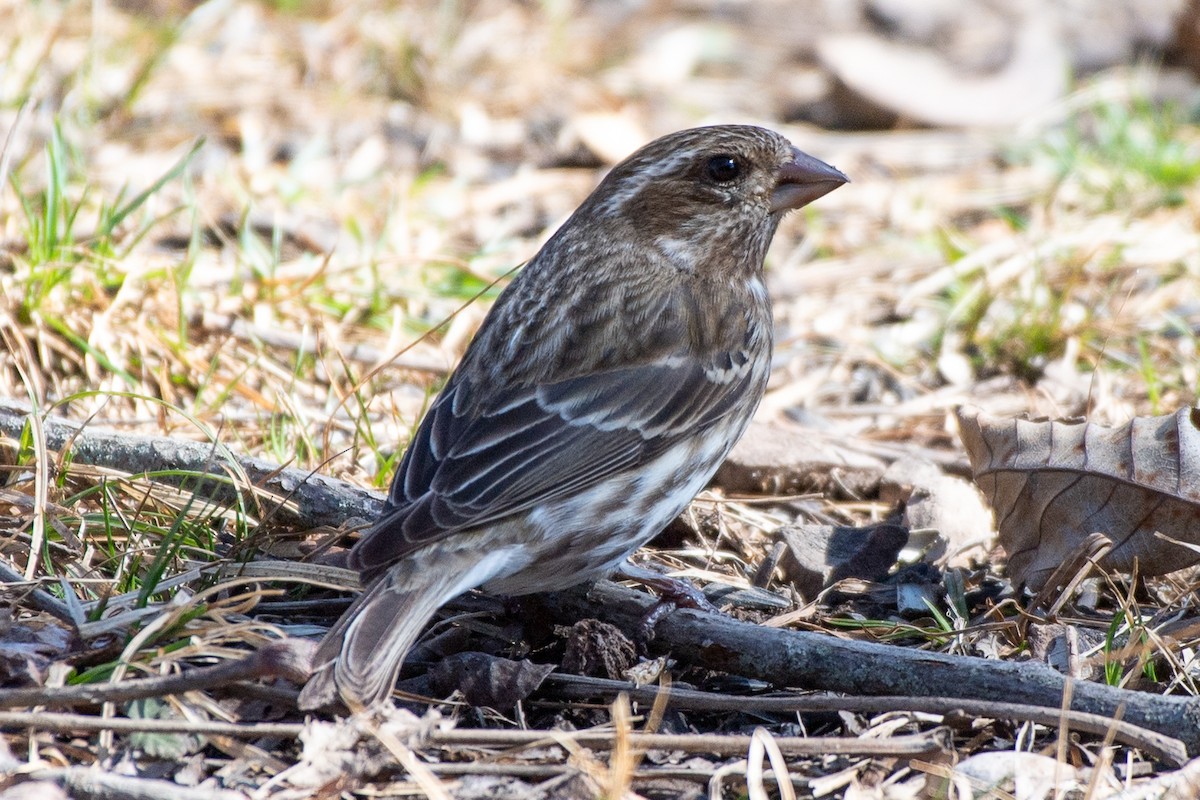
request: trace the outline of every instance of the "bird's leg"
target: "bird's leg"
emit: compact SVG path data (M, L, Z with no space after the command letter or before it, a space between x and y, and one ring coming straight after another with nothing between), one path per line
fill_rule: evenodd
M676 608L681 607L717 614L723 613L708 600L699 588L689 581L670 577L655 570L637 566L626 560L617 569L616 575L621 578L634 581L652 589L659 594L660 600L647 611L638 625L637 636L640 641L647 641L653 638L654 629L658 622Z
M713 613L721 613L693 583L683 579L673 578L653 569L637 566L626 560L617 569L617 575L621 578L637 582L656 591L664 601L672 601L678 606Z

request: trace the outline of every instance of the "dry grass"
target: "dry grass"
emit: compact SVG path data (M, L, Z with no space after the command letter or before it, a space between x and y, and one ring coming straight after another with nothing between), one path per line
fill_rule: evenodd
M837 134L783 121L813 69L802 65L808 44L778 31L763 11L655 6L317 0L273 3L230 0L29 3L0 1L0 286L0 394L53 414L131 432L219 442L231 450L381 488L441 376L455 362L501 284L591 189L606 164L657 133L713 121L763 121L849 174L855 182L785 222L768 263L779 331L778 363L762 416L818 419L836 434L900 448L932 448L961 461L950 419L965 399L998 413L1081 414L1109 422L1195 403L1200 281L1200 139L1190 83L1182 92L1152 69L1117 69L1087 78L1061 105L1019 130L988 134L929 130ZM211 565L265 551L297 558L295 539L256 532L255 507L217 508L157 481L73 465L41 447L35 428L10 451L0 505L5 557L31 582L9 584L18 617L27 588L44 587L95 626L117 617L124 623L73 656L74 681L115 680L124 669L153 676L234 658L256 643L317 632L318 612L272 612L269 601L305 599L283 585L223 584ZM1092 654L1114 684L1194 694L1194 584L1177 576L1136 595L1131 588L1100 584L1085 625L1107 634ZM268 753L228 738L76 736L34 730L8 736L14 752L60 766L98 762L113 770L131 753L143 775L178 773L265 795L300 796L267 781L297 756L291 741ZM788 503L698 503L696 537L656 556L674 567L743 583L762 561L771 527L798 514L862 522L888 513L882 501ZM986 625L964 597L992 583L999 564L978 564L937 615L906 621L864 592L804 613L804 624L870 630L946 651L1014 655L1025 643ZM764 731L747 765L710 768L726 796L762 796L764 760L808 790L910 796L925 778L895 760L784 758ZM535 723L612 724L618 732L611 764L576 749L573 791L654 792L627 734L642 722L625 707L585 708L568 703L524 710ZM254 720L286 714L267 698L229 700L199 692L145 705L143 716ZM959 736L960 752L1053 744L1055 730L993 726ZM857 734L881 736L930 729L928 718L860 717ZM528 724L448 705L461 724ZM707 732L753 725L699 714L685 721ZM53 642L30 622L40 665L52 661ZM1089 760L1102 748L1075 742L1068 760ZM800 723L770 719L774 735L799 734ZM466 751L430 748L445 760L471 761ZM540 763L546 753L501 759L489 763ZM11 682L25 672L5 655Z

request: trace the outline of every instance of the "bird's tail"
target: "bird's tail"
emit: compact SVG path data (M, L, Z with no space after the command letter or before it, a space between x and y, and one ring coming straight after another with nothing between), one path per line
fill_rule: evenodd
M448 575L439 570L430 570L416 580L399 581L392 569L374 581L343 615L322 641L314 657L314 672L299 695L299 707L307 711L332 705L339 695L351 710L379 705L390 695L404 658L439 607L470 587L458 588L462 575Z

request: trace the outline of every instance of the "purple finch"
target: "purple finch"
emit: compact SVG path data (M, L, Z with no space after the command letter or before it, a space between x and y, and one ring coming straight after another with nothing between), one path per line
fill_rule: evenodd
M329 705L339 695L351 710L387 700L407 651L440 605L477 586L506 596L557 590L606 575L677 516L706 484L745 429L768 383L773 323L763 276L764 255L782 217L846 183L843 173L797 150L781 135L752 126L716 126L682 131L653 141L616 166L499 297L462 359L409 443L380 519L350 551L349 565L360 571L367 589L328 633L316 653L315 670L299 698L304 709Z

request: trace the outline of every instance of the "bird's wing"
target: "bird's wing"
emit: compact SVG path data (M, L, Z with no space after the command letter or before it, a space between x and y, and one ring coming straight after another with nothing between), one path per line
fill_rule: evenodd
M556 382L503 391L471 384L456 373L422 421L397 472L383 516L354 549L350 564L370 576L420 546L462 530L482 526L547 501L577 493L614 475L643 465L676 443L723 418L741 404L755 402L753 364L744 352L715 354L702 360L690 355L671 355L650 363L591 373ZM481 411L465 411L477 407L468 396L473 392L488 392L490 403Z

